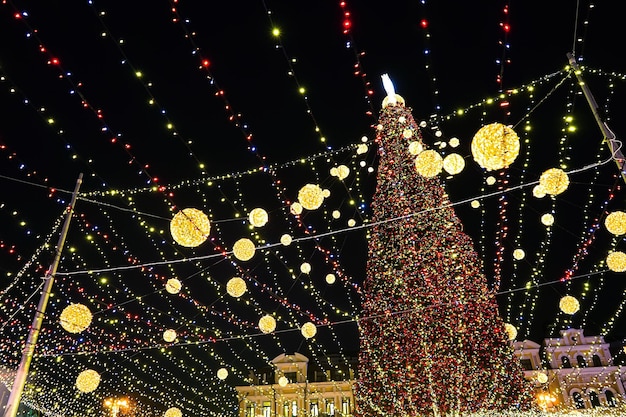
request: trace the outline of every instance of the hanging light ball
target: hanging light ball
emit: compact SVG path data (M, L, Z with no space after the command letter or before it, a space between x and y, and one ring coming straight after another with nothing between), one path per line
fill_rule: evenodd
M357 147L356 153L360 155L366 153L368 150L368 145L363 143L361 145L360 143Z
M245 280L239 277L232 277L227 283L226 289L228 294L233 297L238 298L242 296L247 290L247 286Z
M347 224L350 227L354 227L356 224L356 220L351 218L352 219L348 219Z
M514 341L517 336L518 332L515 326L509 323L505 323L505 330L507 334L509 342L510 341Z
M464 158L460 155L456 153L451 153L444 158L443 163L443 168L447 173L451 175L455 175L463 171L465 166L465 162Z
M287 234L283 234L280 239L280 243L284 246L289 246L292 242L292 238L291 236Z
M236 258L242 261L246 261L252 259L255 253L255 245L251 240L246 238L242 238L237 241L233 246L233 253Z
M337 176L339 180L343 180L347 178L348 177L350 173L350 169L348 166L344 165L339 165L337 168Z
M541 222L546 226L550 226L554 224L554 220L555 220L553 215L549 213L548 213L541 215Z
M276 328L276 321L273 316L269 315L264 315L266 316L261 317L258 324L261 331L262 332L266 334L273 332Z
M563 192L568 188L569 184L569 179L567 173L561 169L557 168L552 168L543 172L539 180L539 185L543 190L547 194L553 195L557 195Z
M341 216L341 214L339 210L333 210L332 215L333 219L339 219Z
M303 206L298 202L294 202L290 207L290 211L292 214L297 215L301 214L303 210Z
M179 279L174 278L170 278L166 283L165 288L168 293L173 294L178 294L182 288L182 284Z
M606 262L609 269L614 272L626 272L626 253L619 251L610 252L606 259Z
M546 384L544 383L548 382L548 376L546 373L542 372L538 372L536 376L536 380L541 384Z
M309 339L315 336L317 332L317 329L314 323L310 322L307 322L301 326L301 332L303 336L307 339Z
M626 213L621 211L616 211L607 215L604 223L607 230L612 234L618 236L622 235L626 233Z
M533 188L533 196L537 198L541 198L545 197L546 193L542 186L540 185L539 184L534 187Z
M327 283L331 285L335 283L336 279L335 275L331 273L330 273L326 275L325 279Z
M562 312L572 315L579 311L580 307L579 301L575 297L571 296L565 296L560 299L559 306Z
M520 143L518 135L511 128L500 123L492 123L481 127L474 136L471 145L471 150L474 160L483 168L489 171L493 170L497 170L508 167L517 158L520 148Z
M460 144L460 142L458 138L454 137L449 140L449 145L454 148L454 147L458 147Z
M320 207L324 200L324 191L318 185L314 184L307 184L301 188L298 193L298 200L302 206L304 208L308 210L314 210Z
M411 129L405 129L402 134L405 139L410 139L413 135L413 130Z
M173 408L170 408L164 413L164 417L182 417L182 411L179 409L175 407L171 407Z
M249 214L249 221L252 226L257 227L261 227L265 225L268 221L269 217L267 211L262 208L254 208Z
M77 376L75 384L78 390L83 393L88 393L94 391L98 387L101 380L100 374L94 370L88 369L83 371Z
M410 155L416 156L417 155L423 151L423 146L421 142L417 141L411 141L409 145L408 150Z
M495 177L491 176L488 176L486 179L487 186L488 185L493 185L497 182L496 181Z
M73 303L64 308L60 316L60 324L68 333L79 333L88 328L92 320L92 314L88 307L82 304L77 303Z
M216 372L218 379L223 380L225 380L228 376L229 373L227 369L225 368L221 368Z
M475 209L480 207L480 202L477 200L473 200L470 204L471 207Z
M525 251L522 249L518 248L513 251L513 257L515 260L519 260L524 259L525 255Z
M278 385L282 387L284 387L288 385L289 381L289 379L284 376L281 376L278 380Z
M310 263L306 262L305 262L300 265L300 271L305 274L309 274L311 271L311 267Z
M170 223L170 231L174 241L182 246L189 247L196 247L202 244L207 238L210 232L210 222L207 216L200 210L193 208L187 208L176 213Z
M415 159L415 166L418 173L423 176L427 178L431 178L437 176L441 171L443 167L443 160L440 154L433 150L426 150L417 155Z
M176 338L176 331L172 329L168 329L163 332L163 337L164 341L169 343L173 342Z

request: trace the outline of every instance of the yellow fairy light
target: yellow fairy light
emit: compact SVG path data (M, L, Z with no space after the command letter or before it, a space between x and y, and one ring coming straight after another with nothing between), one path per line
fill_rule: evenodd
M181 282L178 279L174 278L170 278L166 283L165 288L168 293L173 294L177 294L181 291L182 286Z
M301 214L303 210L303 206L298 202L294 202L290 207L290 211L292 214L297 215Z
M337 168L337 177L341 180L343 180L349 176L350 172L350 168L345 165L339 165Z
M604 223L607 230L612 234L617 236L622 235L626 233L626 213L621 211L616 211L607 215Z
M518 332L515 326L509 323L505 323L504 325L508 338L509 341L514 341L517 336Z
M79 333L88 328L92 320L92 314L88 307L82 304L73 303L66 307L65 307L60 316L60 324L68 333Z
M288 385L289 381L285 376L281 376L278 380L278 385L282 387L284 387Z
M535 185L537 186L533 187L533 196L537 198L541 198L545 197L546 193L542 186L540 185Z
M330 273L326 275L325 279L328 284L333 284L336 280L336 278L334 274Z
M170 231L174 241L183 246L188 247L196 247L202 244L207 238L210 232L210 222L207 216L200 210L193 208L187 208L176 213L170 223Z
M298 200L302 206L304 208L308 210L314 210L318 208L322 205L324 198L324 192L318 185L314 184L307 184L299 190L298 196Z
M261 317L258 323L259 329L262 332L266 334L273 332L276 328L276 320L270 315L266 315L262 317Z
M566 173L562 169L556 168L552 168L543 172L539 180L539 184L545 193L552 195L557 195L563 192L568 188L569 184L569 179Z
M252 259L255 253L255 245L251 240L246 238L242 238L237 241L233 246L233 253L236 258L242 261L246 261Z
M88 369L83 371L77 376L75 384L77 388L80 392L87 393L94 391L98 387L101 380L100 374L94 370Z
M216 372L218 379L223 380L225 380L228 376L229 373L227 369L225 368L221 368Z
M176 338L176 331L172 329L168 329L163 332L163 337L164 341L169 343L174 341Z
M619 251L610 252L606 259L606 262L609 269L614 272L626 272L626 253Z
M440 154L433 150L426 150L417 155L415 159L415 166L418 173L423 176L428 178L434 177L440 173L443 167L443 160Z
M308 339L309 339L315 336L317 332L317 329L314 323L310 322L307 322L301 326L301 332L304 337Z
M284 246L289 246L292 242L292 238L291 236L287 234L283 234L280 239L280 243Z
M463 171L465 166L465 162L464 158L460 155L456 153L453 153L446 156L443 161L443 168L447 173L451 175L455 175Z
M471 150L474 160L483 168L489 171L496 170L508 167L517 158L520 148L519 136L509 127L499 123L494 123L481 127L474 136L471 145Z
M559 306L562 312L572 315L579 311L580 307L579 301L575 297L571 296L565 296L560 299Z
M268 221L268 213L262 208L254 208L249 214L249 221L252 226L257 227L261 227L265 225Z
M175 407L171 407L164 413L164 417L182 417L182 411L179 409Z
M410 155L416 156L417 155L423 151L423 146L421 142L417 141L412 141L409 145L408 150Z
M525 257L525 253L523 249L518 249L520 248L513 250L513 258L517 260L520 260L524 258Z
M541 215L541 222L546 226L550 226L554 224L554 220L555 220L553 215L549 213L548 213Z
M227 283L226 289L228 294L233 297L237 298L242 296L247 290L247 286L245 280L239 277L232 277Z
M300 265L300 271L305 274L309 274L311 271L311 265L307 262L305 262Z

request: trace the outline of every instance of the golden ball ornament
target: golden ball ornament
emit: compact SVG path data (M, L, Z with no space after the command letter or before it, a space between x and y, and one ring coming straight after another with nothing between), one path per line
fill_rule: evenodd
M225 380L228 376L229 373L227 369L225 368L221 368L216 372L218 379L223 380Z
M550 213L546 213L541 216L541 221L545 226L549 226L553 225L555 220L553 215Z
M342 180L346 179L349 175L350 173L350 169L348 166L344 165L339 165L337 168L337 175L338 179Z
M449 140L449 145L454 148L454 147L458 147L460 144L460 142L458 138L454 137Z
M256 248L253 242L249 239L245 238L240 238L233 246L233 253L236 258L242 261L246 261L252 259L255 253Z
M546 384L544 383L548 382L548 376L546 373L542 372L538 372L536 376L536 380L541 384Z
M171 329L168 329L164 331L162 336L164 341L170 343L174 341L176 339L177 335L175 330Z
M59 320L62 327L69 333L79 333L88 328L92 320L92 314L88 307L82 304L76 303L72 303L63 309Z
M295 215L300 215L303 211L303 206L298 202L294 202L290 207L290 212Z
M80 392L84 393L88 393L93 391L97 389L101 380L100 374L96 370L88 369L83 371L77 376L76 380L75 385Z
M354 227L356 224L356 220L354 219L348 219L347 224L350 227Z
M564 313L572 315L579 311L580 307L579 301L575 297L571 296L565 296L560 299L559 304L560 310Z
M267 334L273 332L276 328L276 321L274 317L270 315L266 315L262 317L261 317L258 323L259 329L261 332Z
M540 185L539 184L534 187L533 188L533 196L536 198L541 198L545 197L546 193L542 186Z
M413 137L413 130L409 129L405 129L403 132L402 136L406 139L409 139Z
M497 170L508 167L518 156L520 148L520 141L518 136L513 129L500 123L492 123L481 127L474 136L471 145L471 150L473 158L480 166L488 171Z
M262 227L268 222L269 218L267 211L262 208L254 208L249 214L248 218L251 225L255 227Z
M517 336L518 332L515 326L509 323L505 323L504 325L507 336L509 341L514 341Z
M336 277L334 274L330 273L326 275L325 280L327 283L331 285L335 283L336 281Z
M616 211L607 215L604 223L607 230L612 234L618 236L622 235L626 233L626 213L621 211Z
M207 239L210 232L210 222L207 216L200 210L193 208L185 208L174 215L170 223L170 231L174 241L182 246L189 247L196 247L202 244Z
M278 380L278 385L282 387L284 387L288 385L289 381L289 379L284 376L281 376Z
M368 149L368 145L366 144L359 144L357 147L356 153L360 155L363 154L367 153Z
M495 177L491 176L490 176L486 178L486 181L487 185L493 185L497 182L496 181Z
M289 234L283 234L280 239L280 243L284 246L288 246L291 244L293 239L292 238Z
M539 180L539 185L543 190L546 194L553 195L557 195L562 193L568 188L569 184L569 179L567 173L561 169L557 168L552 168L543 172Z
M329 172L332 175L330 176L337 177L338 175L338 171L336 167L332 167Z
M341 214L339 210L333 210L332 215L333 219L339 219L341 216Z
M422 143L418 141L412 141L409 145L408 150L410 155L416 156L417 155L421 153L424 149Z
M309 274L311 271L311 264L307 262L305 262L300 265L300 271L305 274Z
M397 94L395 94L395 102L390 98L392 97L387 96L383 99L382 106L384 108L388 106L404 106L405 102L404 98Z
M166 291L171 294L177 294L181 291L182 285L181 281L175 278L172 278L167 280L165 287Z
M606 259L606 262L609 269L614 272L626 272L626 253L619 251L614 251L609 253Z
M227 283L226 289L228 294L233 297L238 298L242 296L247 290L247 286L245 280L239 277L232 277Z
M317 333L317 329L314 323L310 322L306 322L308 323L303 324L300 329L303 336L307 339L313 338L316 334Z
M175 407L171 407L164 413L164 417L182 417L182 411L179 409Z
M426 150L417 155L415 159L415 167L418 173L423 176L427 178L431 178L437 176L441 171L443 167L443 160L440 154L433 150Z
M513 258L516 260L520 260L524 259L525 255L525 251L522 249L518 248L513 251Z
M301 188L298 193L298 200L302 207L308 210L315 210L321 206L324 200L324 191L318 185L314 184L307 184Z
M470 206L475 209L480 207L480 202L477 200L473 200L472 202L471 200Z
M464 158L460 155L456 153L453 153L446 156L443 160L443 168L447 173L451 175L455 175L463 171L465 167L465 162Z

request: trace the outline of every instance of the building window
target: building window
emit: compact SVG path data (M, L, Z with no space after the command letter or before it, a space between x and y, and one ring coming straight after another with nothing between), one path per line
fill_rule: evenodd
M598 393L594 391L591 391L589 395L589 397L591 405L593 408L598 407L600 406L600 402Z
M585 403L580 392L577 391L572 394L572 395L575 405L577 409L584 409L585 407Z
M533 370L533 367L531 359L521 359L520 362L524 370Z
M605 390L606 402L609 407L615 407L617 406L617 402L614 393L610 390L607 389Z
M298 407L297 400L293 400L291 404L291 413L292 417L297 417L298 415Z
M283 416L286 417L290 417L290 405L292 405L288 402L284 402L283 405Z
M350 398L343 398L342 401L341 408L341 412L344 416L347 415L351 414L351 402Z
M570 368L572 367L568 356L562 356L561 359L562 367L565 368Z
M319 415L319 408L318 401L316 400L312 400L310 404L310 416L314 417L318 417Z
M602 362L600 358L597 354L595 354L592 356L593 366L596 367L603 367Z
M284 373L284 375L289 381L289 382L293 383L297 382L297 372L288 372Z
M271 417L271 402L269 401L265 401L263 402L262 411L262 416L265 417Z
M583 368L587 367L587 364L585 359L583 355L577 355L576 359L579 367Z
M255 404L253 403L248 403L246 407L246 417L255 417Z
M327 399L326 402L326 414L329 416L334 416L335 414L335 407L334 400L332 399Z

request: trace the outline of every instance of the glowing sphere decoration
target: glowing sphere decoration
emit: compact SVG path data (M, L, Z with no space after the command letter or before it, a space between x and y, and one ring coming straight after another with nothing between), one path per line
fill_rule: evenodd
M101 380L100 374L94 370L88 369L83 371L77 376L75 384L78 390L83 393L88 393L93 391L97 389Z
M415 159L415 167L418 173L423 176L427 178L431 178L437 176L441 171L443 167L443 160L440 154L433 150L426 150L417 155Z
M614 272L626 272L626 253L619 251L610 252L606 259L606 262L609 269Z
M164 341L169 343L173 342L176 338L177 335L175 330L171 329L168 329L163 332L163 337Z
M331 285L335 283L336 279L335 275L331 273L330 273L326 275L325 280L327 283Z
M475 209L480 207L480 202L477 200L473 200L470 204L472 208L476 208Z
M460 142L458 138L454 137L449 140L449 145L454 148L454 147L458 147L460 144Z
M276 321L273 316L269 315L262 316L258 323L260 331L266 334L273 332L276 328Z
M333 210L332 215L333 219L339 219L341 216L341 214L339 210Z
M383 108L389 106L404 106L405 104L405 99L396 93L394 96L395 97L395 101L392 100L390 96L386 96L383 100L382 105Z
M292 214L297 215L301 214L303 210L303 206L298 202L294 202L290 207L290 211Z
M565 296L560 299L559 306L562 312L568 314L572 315L579 311L580 307L579 301L575 297L571 296Z
M233 253L236 258L242 261L246 261L252 259L255 253L255 245L251 240L246 238L242 238L237 241L233 246Z
M607 230L612 234L618 236L622 235L626 233L626 213L621 211L616 211L607 215L604 223Z
M354 219L348 219L347 224L350 227L354 227L356 224L356 220Z
M409 144L408 150L410 155L416 156L417 155L423 151L423 146L421 142L417 141L414 141Z
M315 210L321 206L324 200L324 190L316 184L307 184L301 188L298 193L298 200L302 207L308 210Z
M315 336L317 332L317 329L314 323L310 322L307 322L301 326L301 332L303 336L307 339L309 339Z
M497 170L508 167L517 158L520 148L520 143L518 135L509 127L499 123L493 123L480 128L475 135L471 143L471 150L473 158L480 166L488 171Z
M218 368L217 375L218 379L223 380L225 380L228 376L229 373L227 369L225 368L220 368L219 370Z
M247 286L245 280L239 277L232 277L227 283L226 289L228 294L233 297L238 298L242 296L247 290Z
M541 384L546 384L544 383L548 382L548 376L546 373L542 372L538 372L536 376L536 380Z
M73 303L66 307L65 307L60 316L60 324L68 333L79 333L88 328L92 320L92 314L88 307L82 304L77 303Z
M518 249L520 248L513 250L513 258L516 260L520 260L524 258L525 256L525 251L522 249Z
M505 330L507 334L509 342L510 341L514 341L517 336L518 332L515 326L509 323L505 323Z
M360 144L359 144L357 148L356 153L360 155L361 154L367 153L368 149L368 148L367 144L362 144L364 143Z
M181 291L182 286L181 282L178 279L174 278L170 278L166 283L165 288L168 293L173 294L177 294Z
M280 243L284 246L289 246L292 242L292 238L291 236L287 234L283 234L280 239Z
M187 208L176 213L170 223L170 231L174 241L182 246L189 247L196 247L202 244L207 239L210 232L210 222L207 216L200 210L193 208Z
M182 417L182 411L179 409L175 407L171 407L164 413L164 417Z
M539 180L539 185L543 191L547 194L552 195L557 195L562 193L568 188L569 184L569 179L567 174L562 169L556 168L552 168L543 172Z
M490 176L486 178L486 181L487 185L493 185L497 182L496 181L495 177L491 176Z
M309 274L311 271L311 267L310 263L306 262L305 262L300 265L300 271L305 274Z
M281 376L278 380L278 385L282 387L284 387L288 385L289 381L285 376Z
M541 198L545 197L546 193L545 190L539 185L535 185L537 186L533 187L533 196L537 198Z
M443 161L443 168L447 173L451 175L455 175L463 171L465 166L465 162L464 158L460 155L456 153L453 153L446 156Z
M550 226L554 224L554 220L555 220L553 215L549 213L548 213L541 215L541 222L546 226Z
M268 221L269 217L267 211L262 208L254 208L249 214L249 221L252 226L257 227L261 227L265 225Z
M407 139L410 139L413 135L413 130L409 129L405 129L403 132L403 137Z
M344 165L338 165L340 166L331 168L330 173L332 176L336 176L339 180L343 180L348 177L350 173L350 169L348 166Z

